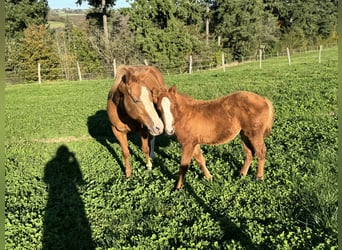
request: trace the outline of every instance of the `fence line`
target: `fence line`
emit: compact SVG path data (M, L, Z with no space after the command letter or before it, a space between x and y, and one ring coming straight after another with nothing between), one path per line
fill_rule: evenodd
M188 60L184 60L184 63L182 67L177 67L173 68L169 67L164 67L164 63L160 62L150 63L161 69L163 74L173 75L205 71L208 70L221 69L226 72L226 67L230 67L244 63L257 62L259 63L259 68L262 69L262 63L271 58L278 58L283 63L287 61L290 66L294 61L291 57L295 58L295 56L300 55L303 57L303 55L317 52L317 62L321 63L324 56L324 50L336 47L336 45L332 46L324 46L320 45L319 47L311 50L291 50L287 48L285 52L273 54L266 54L261 50L254 55L247 57L243 57L236 61L227 59L226 60L224 52L221 56L221 62L215 62L209 58L194 58L193 56L189 56ZM82 62L77 61L75 67L65 68L69 72L75 72L68 75L68 79L66 79L66 75L61 71L56 77L58 80L86 80L103 79L114 78L116 71L116 66L117 62L114 58L113 64L113 68L109 68L105 71L103 67L93 70L93 72L82 72ZM8 84L23 83L28 81L22 76L26 74L19 75L18 73L6 72L5 83ZM48 80L43 75L49 71L48 69L44 69L44 65L38 64L37 73L38 71L38 82L40 83ZM144 64L146 64L148 60L144 60ZM312 56L309 56L312 60Z

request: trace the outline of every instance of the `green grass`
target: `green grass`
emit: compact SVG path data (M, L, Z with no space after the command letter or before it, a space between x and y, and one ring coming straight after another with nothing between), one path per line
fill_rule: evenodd
M49 27L53 29L62 28L66 27L65 26L65 23L57 21L48 21Z
M272 135L265 141L268 148L264 182L256 182L256 162L252 165L247 177L239 178L238 172L243 162L243 153L239 138L225 145L202 147L209 169L214 177L212 182L206 181L198 167L193 162L182 191L174 192L174 186L177 176L181 153L179 145L174 139L163 136L157 137L153 171L147 171L137 138L133 135L130 140L131 160L134 175L128 180L124 177L120 147L112 136L105 113L107 92L112 84L111 80L19 85L6 87L5 125L6 209L6 249L36 249L53 247L64 249L170 249L337 249L337 49L325 50L322 63L318 65L317 52L293 57L291 66L287 66L287 58L277 58L264 61L262 70L257 62L243 64L223 72L219 70L185 75L165 76L167 85L177 84L179 90L200 99L210 99L238 90L249 90L267 97L273 102L276 112ZM70 161L71 151L75 154L76 161ZM63 151L65 145L69 151Z

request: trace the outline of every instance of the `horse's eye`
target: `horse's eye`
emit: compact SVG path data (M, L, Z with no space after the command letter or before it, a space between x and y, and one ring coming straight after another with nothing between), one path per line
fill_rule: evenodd
M135 102L133 103L137 103L141 102L141 100L133 96L131 96L133 101Z
M130 96L134 103L136 103L140 102L140 99L134 96L129 92L129 96Z

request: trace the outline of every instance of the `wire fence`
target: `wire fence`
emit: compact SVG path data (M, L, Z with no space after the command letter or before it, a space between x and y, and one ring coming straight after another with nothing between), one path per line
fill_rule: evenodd
M233 60L226 58L223 52L220 62L209 57L203 58L189 56L189 58L185 59L181 66L171 67L166 63L153 61L151 63L145 60L143 63L153 65L159 68L163 74L168 75L186 74L211 70L227 70L231 67L243 64L257 64L260 69L267 64L269 58L273 65L270 65L274 67L278 65L304 63L315 60L318 63L325 62L332 63L337 62L337 58L327 58L324 53L331 49L336 49L337 45L335 44L328 44L328 45L312 47L300 50L289 50L272 54L268 54L261 51L250 56L246 57L242 57L237 60ZM116 63L111 67L104 69L103 67L89 71L82 71L82 61L73 67L65 68L59 70L55 73L55 77L53 81L76 81L85 80L108 79L113 79L115 76L115 71ZM22 83L35 82L24 77L26 72L5 72L5 84L20 84ZM49 74L52 70L44 68L44 65L37 65L37 83L52 81Z

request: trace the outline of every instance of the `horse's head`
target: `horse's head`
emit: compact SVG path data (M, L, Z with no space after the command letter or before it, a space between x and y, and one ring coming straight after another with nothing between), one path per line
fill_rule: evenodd
M123 103L126 111L129 116L134 119L145 125L148 129L151 135L157 136L163 132L164 126L155 109L153 104L151 90L144 84L144 80L149 72L140 72L134 73L128 68L121 76L121 82L118 88L120 92L123 96Z
M156 105L157 108L160 112L164 123L164 127L166 134L171 135L175 134L174 121L174 107L175 103L174 99L176 91L176 87L174 84L174 86L168 89L153 89L152 91L153 101Z

